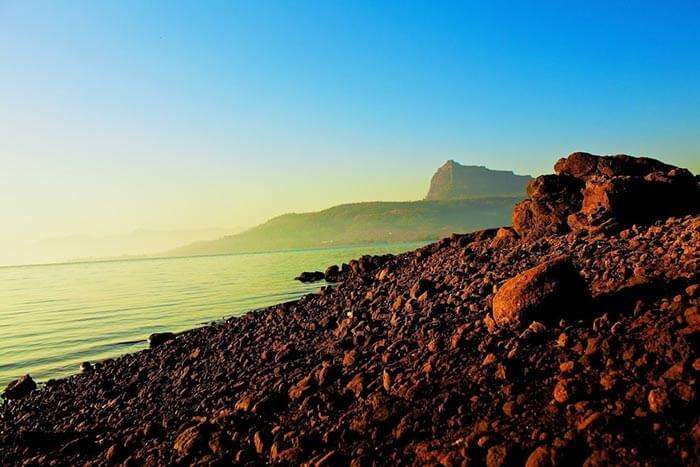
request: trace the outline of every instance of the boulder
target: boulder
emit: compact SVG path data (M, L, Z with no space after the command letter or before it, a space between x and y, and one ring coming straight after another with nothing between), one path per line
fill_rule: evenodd
M206 441L206 438L204 433L200 426L193 426L179 433L174 442L173 446L176 452L181 456L190 456L203 447Z
M7 400L13 400L21 399L25 397L34 390L35 390L37 386L31 376L27 374L14 381L10 382L2 394L2 397Z
M548 235L557 235L575 231L597 232L602 228L624 227L634 224L646 224L673 216L700 213L700 185L697 178L688 171L648 158L623 155L607 156L598 156L588 153L578 152L559 160L555 166L556 174L541 176L530 182L527 189L529 198L515 206L512 219L513 227L520 236L529 240Z
M525 467L554 467L556 464L553 450L545 446L539 446L529 455L525 463Z
M508 245L512 244L518 240L518 235L513 228L507 227L503 227L498 229L496 235L490 244L491 248L497 248Z
M528 184L527 193L530 198L542 201L555 201L553 202L574 206L580 203L582 197L581 192L584 186L584 181L568 175L558 175L550 174L537 177Z
M546 204L535 200L525 200L515 205L512 217L512 222L514 230L522 237L528 239L537 238L548 235L555 235L568 232L568 227L564 218L558 215L556 211Z
M530 323L535 320L542 322L555 322L587 302L589 298L589 294L586 284L575 267L567 257L561 256L543 263L519 274L505 282L498 290L493 299L493 317L497 325L508 327L519 327Z
M676 175L666 176L656 173L644 177L618 176L609 178L595 177L588 180L584 189L581 212L591 224L609 219L614 219L625 224L642 223L650 223L657 219L697 212L700 210L700 192L692 176L685 171L674 171Z
M324 280L325 276L323 272L319 271L314 271L310 272L303 272L298 276L294 279L304 283L315 282L319 281Z
M644 157L634 157L627 155L599 156L583 152L575 152L557 162L554 167L555 172L560 175L566 175L585 180L594 176L612 177L621 175L642 177L653 172L667 172L675 168L655 159Z
M149 336L148 341L151 348L155 348L162 345L162 344L175 338L175 334L171 332L164 332L162 333L154 333Z
M568 232L569 228L566 221L569 215L580 210L582 199L581 191L584 185L582 181L569 176L545 175L532 180L528 185L527 192L530 199L523 201L515 206L512 219L513 227L520 236L527 238L535 238L551 234L559 234Z
M339 266L335 265L332 265L327 268L324 273L325 279L328 282L338 282L340 279L340 274L341 272Z

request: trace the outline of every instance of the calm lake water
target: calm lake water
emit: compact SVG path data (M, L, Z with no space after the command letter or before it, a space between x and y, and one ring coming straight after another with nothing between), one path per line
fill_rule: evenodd
M240 315L250 310L294 299L318 289L322 283L302 284L292 279L299 273L308 270L323 270L328 265L342 263L365 254L398 253L416 248L422 244L393 244L271 253L59 264L0 268L0 390L10 381L28 372L38 382L78 372L82 361L96 361L145 348L147 336L154 332L186 330L222 318Z

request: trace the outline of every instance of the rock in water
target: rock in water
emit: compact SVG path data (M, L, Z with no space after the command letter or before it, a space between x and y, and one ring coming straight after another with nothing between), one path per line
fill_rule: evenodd
M171 332L166 332L162 333L154 333L149 336L148 341L151 348L158 347L166 342L175 338L175 334Z
M535 320L543 322L552 322L557 321L573 310L588 301L588 294L586 285L579 273L567 256L561 256L541 264L519 274L505 282L494 296L493 303L493 318L499 326L516 327L526 325Z
M15 400L23 398L36 389L37 386L31 376L27 374L16 380L9 383L2 395L2 397L8 400Z
M310 272L303 272L298 276L294 279L304 283L315 282L323 280L325 277L324 273L320 271L314 271Z

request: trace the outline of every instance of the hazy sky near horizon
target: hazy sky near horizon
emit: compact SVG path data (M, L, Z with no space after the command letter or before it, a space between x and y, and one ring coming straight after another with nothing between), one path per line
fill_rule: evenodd
M107 235L141 228L174 229L251 225L281 212L314 210L349 201L418 199L425 194L431 173L447 159L534 174L549 172L556 158L577 150L653 156L700 171L700 3L695 1L467 2L296 2L38 1L0 0L0 206L3 222L0 240L8 248L41 238L75 234Z

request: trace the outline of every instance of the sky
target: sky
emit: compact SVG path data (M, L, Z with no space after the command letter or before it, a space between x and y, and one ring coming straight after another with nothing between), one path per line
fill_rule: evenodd
M550 172L556 159L574 151L647 155L700 172L700 4L696 1L445 2L235 1L64 1L0 0L0 211L3 221L0 240L8 251L23 248L42 238L67 235L115 235L139 229L238 228L253 225L277 214L314 210L349 201L419 199L426 193L431 173L447 159L534 175Z

